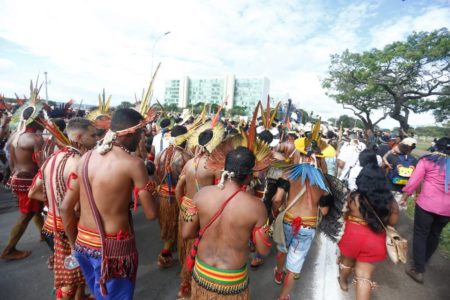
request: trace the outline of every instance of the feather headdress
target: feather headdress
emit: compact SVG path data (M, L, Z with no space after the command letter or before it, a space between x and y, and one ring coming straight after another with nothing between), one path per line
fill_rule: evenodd
M7 103L6 102L4 99L4 95L0 95L0 110L4 110L9 111L11 110L11 105Z
M66 103L60 103L60 104L55 106L48 114L49 117L52 118L62 118L66 117L70 109L74 102L73 98Z
M151 107L151 102L153 94L153 87L155 79L161 65L161 63L159 63L151 79L148 87L146 91L144 89L142 96L140 100L139 110L138 110L141 115L142 115L145 119L147 114Z
M42 83L38 86L39 75L36 81L36 85L33 85L33 81L30 82L30 96L29 100L20 107L13 115L10 123L10 127L12 130L17 129L18 132L24 132L27 126L33 122L39 115L42 111L46 104L39 100L39 93L42 87ZM33 110L31 114L26 120L23 115L24 111L31 107Z
M261 103L260 108L262 121L264 128L268 130L272 128L272 125L274 121L278 111L281 104L279 101L273 110L274 111L271 110L270 105L270 97L268 96L267 100L267 104L265 110L264 109Z
M314 153L316 157L332 157L336 155L336 152L334 148L321 139L320 134L320 118L313 127L311 133L307 137L303 137L298 139L294 142L296 149L301 153L305 155L310 155Z
M65 136L63 132L61 132L58 126L48 118L42 117L40 117L38 121L51 135L57 139L59 143L65 146L71 146L72 144L68 137Z
M99 128L103 128L106 123L106 118L110 120L111 116L110 105L112 96L110 94L107 100L106 99L105 89L103 89L102 94L98 94L98 108L92 111L87 115L86 119L87 119L95 123L96 119L102 119L102 121L103 127L97 126L97 124L94 125Z
M211 140L206 144L202 146L210 153L222 142L225 133L225 129L219 118L223 106L220 106L217 112L211 121L205 123L196 130L193 133L189 138L187 143L188 149L192 149L198 145L198 140L201 133L207 130L212 130L213 135ZM206 112L205 115L204 119L206 119Z
M239 128L240 134L231 137L226 139L217 147L212 152L207 163L207 167L214 170L224 170L225 164L225 159L228 153L240 146L246 147L254 154L256 159L254 171L260 171L265 169L272 163L273 159L272 153L268 144L256 138L256 120L260 104L259 101L253 114L248 133L243 131L242 127Z
M199 116L195 119L191 126L188 129L187 133L181 135L176 137L174 141L176 145L180 145L184 142L187 141L187 149L192 149L197 145L195 141L196 140L198 140L198 136L199 134L198 129L205 124L205 123L207 119L207 115L208 103L205 103L202 111Z

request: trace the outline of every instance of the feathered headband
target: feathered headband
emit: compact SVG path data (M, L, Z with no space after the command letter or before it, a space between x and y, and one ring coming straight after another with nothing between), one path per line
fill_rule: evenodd
M105 89L103 89L102 94L98 94L98 108L90 112L85 118L93 122L95 127L105 129L109 129L110 125L111 118L111 114L110 105L112 96L110 94L107 100L106 99Z
M332 157L336 155L335 149L330 145L321 139L320 134L320 127L321 123L319 118L315 124L311 132L307 137L303 137L295 140L294 144L296 149L301 153L305 155L310 155L314 153L316 157Z
M41 89L43 84L38 86L39 75L36 81L36 85L34 86L32 80L30 83L30 96L29 100L25 103L16 111L12 117L10 124L10 128L13 130L17 129L18 132L24 132L27 126L33 122L39 115L42 111L45 106L45 103L41 102L39 98L39 93ZM31 107L33 110L32 114L26 120L23 115L24 111Z
M194 149L198 144L199 137L201 133L207 130L212 130L213 135L211 140L206 144L202 146L210 153L221 143L224 137L225 131L223 124L220 121L220 114L223 106L220 106L217 112L211 121L206 122L195 130L193 132L188 139L187 145L188 149ZM206 111L205 115L204 119L206 119Z
M245 133L241 126L239 129L241 133L226 139L217 147L212 151L207 163L207 168L215 170L224 170L225 164L225 159L228 153L240 146L246 147L254 154L256 159L254 171L260 171L265 169L273 162L273 156L268 144L256 138L256 122L258 110L261 104L259 101L253 114L248 133Z
M156 109L150 108L147 113L143 121L142 121L136 125L129 128L114 132L114 131L110 130L108 131L102 141L101 145L97 149L98 152L103 155L110 151L113 146L113 142L115 142L119 136L123 136L134 133L138 130L145 127L148 124L154 121L156 117L157 113Z

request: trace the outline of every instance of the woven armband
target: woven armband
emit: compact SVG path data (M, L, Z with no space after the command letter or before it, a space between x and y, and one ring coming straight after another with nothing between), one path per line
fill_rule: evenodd
M330 194L324 196L323 197L322 195L319 201L319 206L324 207L328 207L333 205L334 200L332 195Z
M181 202L180 209L182 213L183 220L186 222L191 222L194 216L196 216L198 213L198 209L196 205L191 198L183 197L182 204Z
M286 192L289 192L290 186L290 182L288 180L281 178L280 177L277 181L277 187L282 189Z

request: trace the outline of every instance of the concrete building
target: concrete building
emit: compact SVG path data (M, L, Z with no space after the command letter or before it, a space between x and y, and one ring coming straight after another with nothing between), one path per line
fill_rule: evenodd
M260 99L265 101L269 92L270 80L264 77L246 78L237 78L233 75L228 75L222 78L203 78L199 79L186 77L180 79L170 80L166 81L165 88L165 103L170 104L176 104L181 108L196 104L200 102L219 103L226 101L226 108L230 109L236 106L242 106L252 110Z

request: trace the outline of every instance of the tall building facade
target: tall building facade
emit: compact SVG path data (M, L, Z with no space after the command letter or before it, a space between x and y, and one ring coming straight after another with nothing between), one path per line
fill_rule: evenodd
M181 79L169 80L165 82L165 103L170 104L177 104L181 109L201 102L206 103L223 103L225 100L226 108L230 109L236 106L246 107L251 112L258 101L267 99L270 84L269 79L264 77L256 78L237 78L233 75L228 75L223 78L214 78L200 79L185 77Z

